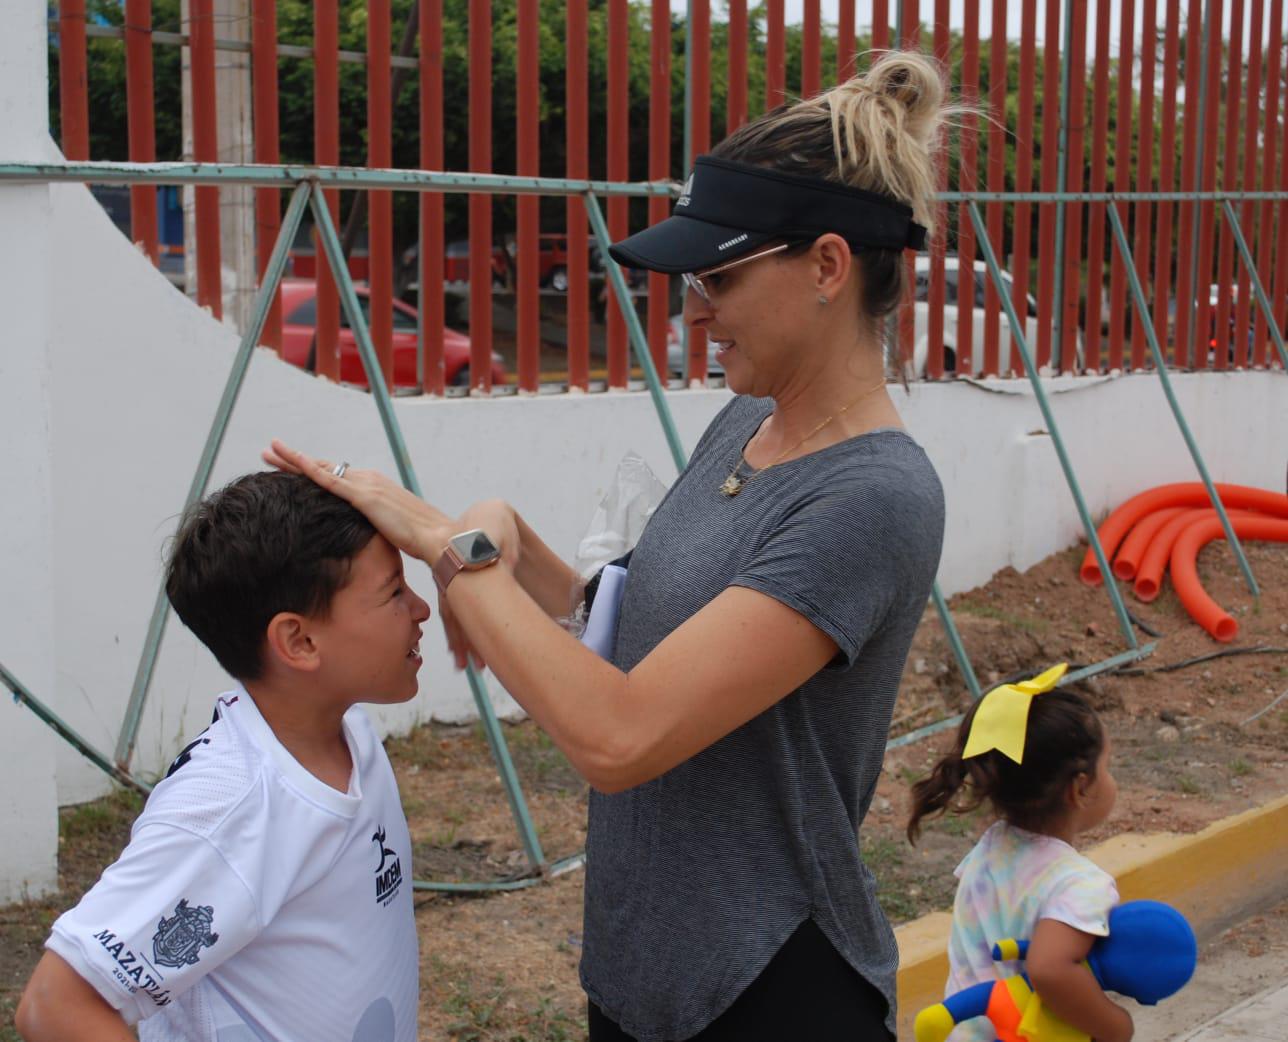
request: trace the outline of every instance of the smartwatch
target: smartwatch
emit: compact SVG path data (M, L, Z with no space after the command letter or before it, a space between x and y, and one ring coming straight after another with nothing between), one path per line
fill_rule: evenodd
M448 586L460 572L480 570L500 561L501 553L482 529L473 529L451 537L443 553L433 568L433 575L440 591L445 593Z

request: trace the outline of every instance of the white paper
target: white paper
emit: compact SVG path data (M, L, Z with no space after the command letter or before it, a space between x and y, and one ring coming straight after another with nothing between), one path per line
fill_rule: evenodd
M610 658L614 647L619 607L623 592L627 573L626 569L617 565L606 565L602 570L599 584L585 629L581 637L582 642L606 660Z

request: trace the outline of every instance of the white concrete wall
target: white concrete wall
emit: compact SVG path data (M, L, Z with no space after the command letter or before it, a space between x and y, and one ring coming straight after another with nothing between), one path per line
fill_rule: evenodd
M50 189L47 185L2 185L0 193L0 307L0 529L0 660L21 682L44 698L52 695L55 685L57 651L52 570L51 335L52 258ZM54 860L57 841L54 763L55 738L32 713L12 703L0 687L0 903L38 896L56 885ZM19 10L6 13L7 30L14 29L14 46L0 45L0 160L49 160L43 4L27 3Z

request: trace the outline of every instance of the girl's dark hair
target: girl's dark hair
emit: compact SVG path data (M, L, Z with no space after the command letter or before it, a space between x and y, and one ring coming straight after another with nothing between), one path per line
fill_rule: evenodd
M376 530L358 510L301 475L261 471L241 477L193 506L185 515L167 556L165 581L167 595L179 618L206 645L229 675L245 682L261 676L263 648L268 622L282 611L327 618L333 597L347 583L352 559L372 540Z
M1106 740L1103 725L1091 705L1076 692L1056 689L1034 697L1029 712L1022 765L995 750L964 760L962 755L979 703L972 706L960 725L953 751L938 762L929 776L912 786L913 805L907 829L909 841L916 842L922 819L949 811L964 814L989 801L997 814L1015 826L1037 831L1059 813L1069 783L1082 773L1093 777Z

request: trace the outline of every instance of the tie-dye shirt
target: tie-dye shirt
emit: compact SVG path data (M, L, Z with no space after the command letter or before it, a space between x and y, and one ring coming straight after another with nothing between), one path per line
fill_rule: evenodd
M1120 901L1113 878L1064 841L999 822L991 826L954 872L959 880L949 945L950 975L945 994L1024 971L1020 962L993 962L991 946L1002 939L1030 939L1039 919L1054 919L1093 936L1108 936L1108 912ZM980 1018L958 1026L950 1037L951 1042L990 1042L995 1038L986 1019Z

